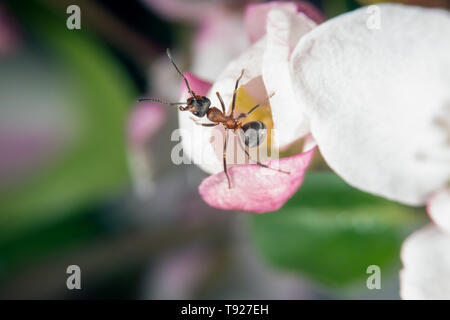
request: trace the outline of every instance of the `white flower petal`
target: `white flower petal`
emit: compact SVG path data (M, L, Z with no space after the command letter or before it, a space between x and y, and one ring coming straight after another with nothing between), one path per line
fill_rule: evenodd
M450 120L450 13L443 10L388 4L380 5L381 29L368 29L367 22L370 14L363 8L328 21L307 34L298 44L292 55L291 71L298 98L304 106L310 121L311 130L326 161L336 172L350 184L363 190L412 205L423 204L432 192L446 185L450 177L450 146L449 142Z
M215 80L229 62L239 56L242 51L250 45L246 35L242 21L242 14L238 14L227 10L219 8L210 12L209 15L203 17L199 32L195 36L192 55L193 56L192 67L192 72L199 77L211 81Z
M181 141L182 139L183 153L187 158L191 160L203 170L211 174L215 174L223 170L222 163L219 159L219 155L215 150L211 141L212 134L216 128L203 127L196 124L192 119L195 118L189 111L179 111L178 113ZM211 85L211 84L196 77L186 72L185 75L188 80L193 91L198 95L206 95ZM190 96L184 83L182 83L180 101L186 101ZM202 123L207 123L207 120L196 118ZM176 135L171 137L174 140L180 138Z
M441 190L434 195L432 197L428 202L427 210L430 216L433 220L441 229L450 234L450 188L446 188Z
M430 225L409 236L403 244L401 252L401 257L403 264L403 268L400 273L400 296L404 299L450 299L450 235L442 231L434 225Z
M236 80L241 73L242 69L246 70L241 80L240 85L243 85L247 83L251 80L262 75L262 59L266 44L265 37L254 44L236 59L230 62L218 77L209 92L208 97L211 99L212 105L219 107L220 105L215 93L219 91L225 103L227 113L230 107L235 84ZM252 97L256 99L260 97Z
M290 55L293 48L300 38L314 28L316 24L302 13L296 13L295 6L292 11L276 9L270 11L268 15L267 26L267 40L266 49L264 52L262 70L264 82L267 92L276 94L271 98L271 105L274 125L279 131L278 142L281 147L288 145L293 141L306 135L309 131L309 125L302 111L302 108L294 92L290 75L289 64Z

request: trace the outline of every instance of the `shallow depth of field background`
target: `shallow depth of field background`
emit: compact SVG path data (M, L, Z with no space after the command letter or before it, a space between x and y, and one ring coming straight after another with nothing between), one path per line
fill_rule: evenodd
M197 186L206 175L194 165L173 165L169 154L176 143L170 140L170 134L177 126L176 109L170 109L160 129L138 148L130 144L127 129L130 112L137 107L136 99L141 95L177 96L180 81L163 54L168 46L184 70L189 72L193 54L193 39L198 29L192 21L177 20L152 10L145 0L123 2L93 1L19 0L0 3L0 298L98 299L103 298L147 299L223 298L234 299L289 299L398 298L399 247L406 235L426 221L424 208L409 208L353 189L330 171L317 152L303 185L292 199L278 212L259 215L220 211L207 206L198 195ZM371 2L345 0L312 1L329 18ZM66 267L73 264L79 265L82 271L81 290L68 291L66 287ZM79 4L82 15L82 30L66 29L66 7L71 4ZM374 263L382 269L382 290L366 289L366 268ZM244 1L214 1L218 7L226 4L228 10L243 11ZM441 5L446 1L420 1L424 4Z

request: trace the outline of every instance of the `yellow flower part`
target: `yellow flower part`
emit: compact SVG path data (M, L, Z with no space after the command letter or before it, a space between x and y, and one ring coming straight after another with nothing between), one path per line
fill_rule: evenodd
M244 119L243 124L253 121L262 121L266 125L267 131L267 135L265 139L259 146L258 158L261 155L266 155L270 158L272 155L272 142L273 134L272 130L274 126L272 117L272 113L269 100L267 99L264 101L255 101L252 97L246 90L244 86L242 86L237 90L236 105L236 111L239 113L247 113L254 107L258 104L262 104L258 108L254 110L251 114ZM268 150L264 153L261 153L261 150ZM267 158L263 156L262 158Z

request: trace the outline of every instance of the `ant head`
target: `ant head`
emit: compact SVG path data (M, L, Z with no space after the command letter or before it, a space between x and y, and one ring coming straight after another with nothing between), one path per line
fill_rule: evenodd
M193 97L190 97L187 101L187 106L181 110L184 110L182 111L188 110L195 116L201 118L205 116L210 108L211 102L206 96L197 96Z
M188 91L191 97L185 102L178 102L172 103L164 101L159 99L151 98L143 98L138 101L152 101L160 103L167 105L173 105L178 106L179 110L184 111L189 111L195 116L200 118L205 116L210 108L211 102L206 96L202 96L196 95L190 86L188 80L183 74L173 60L169 48L166 52L170 61L176 70L180 75L183 79L186 85ZM187 105L183 106L180 105Z

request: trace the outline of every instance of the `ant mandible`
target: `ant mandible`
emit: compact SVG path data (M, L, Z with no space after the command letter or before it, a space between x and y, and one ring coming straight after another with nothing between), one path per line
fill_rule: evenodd
M225 104L219 92L215 92L220 102L222 111L215 107L211 107L211 100L205 96L196 95L191 88L187 79L183 74L175 63L168 48L165 52L173 66L183 79L190 95L186 102L179 102L171 103L155 98L142 98L138 101L152 101L167 105L179 106L179 111L188 111L198 118L205 117L213 123L199 123L196 119L191 119L198 125L206 127L213 127L222 124L225 129L225 134L223 146L223 164L224 172L227 178L229 188L231 189L231 183L227 168L226 157L228 134L230 130L239 132L238 139L239 144L248 158L260 166L266 168L289 174L289 172L274 168L264 164L257 160L251 159L246 147L251 148L258 146L265 140L267 128L263 121L252 121L244 123L244 119L274 95L272 94L264 101L254 106L246 113L234 114L235 109L237 92L239 87L239 83L244 74L244 68L237 79L235 85L230 112L227 114L225 110ZM246 148L242 145L241 138L242 136Z

